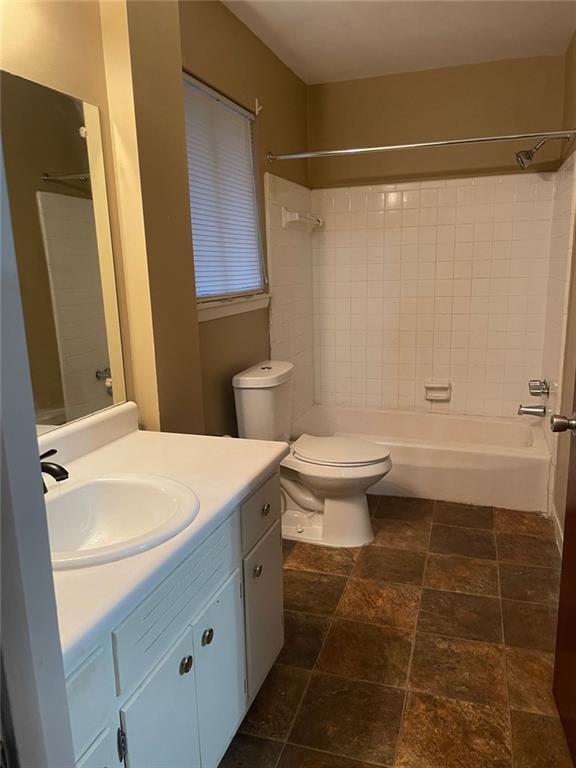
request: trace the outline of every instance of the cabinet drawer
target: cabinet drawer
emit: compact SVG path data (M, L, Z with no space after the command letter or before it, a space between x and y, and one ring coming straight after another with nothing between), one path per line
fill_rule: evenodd
M248 692L251 701L254 697L273 664L284 643L283 611L281 524L278 520L245 558L243 564L244 574Z
M242 537L242 553L248 552L263 534L274 522L280 518L280 483L279 474L276 473L261 485L240 507Z
M75 671L66 678L66 688L70 717L74 752L76 759L85 752L105 727L108 713L115 700L114 673L111 648L109 642L105 645L99 646Z
M142 677L142 673L153 665L168 649L185 626L190 623L216 589L236 568L240 560L240 540L238 514L234 515L224 523L144 600L112 634L116 671L116 685L118 694L125 692Z

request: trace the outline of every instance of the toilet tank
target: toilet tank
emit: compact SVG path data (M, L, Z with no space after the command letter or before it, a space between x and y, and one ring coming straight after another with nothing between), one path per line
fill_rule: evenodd
M264 361L233 376L233 383L239 436L243 438L288 441L290 437L292 414L293 364L288 362L274 361Z

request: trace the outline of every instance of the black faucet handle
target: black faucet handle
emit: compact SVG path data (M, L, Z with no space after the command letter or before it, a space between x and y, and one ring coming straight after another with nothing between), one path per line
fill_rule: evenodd
M39 455L41 456L39 457L41 461L45 459L55 455L58 453L57 449L50 449L45 452Z

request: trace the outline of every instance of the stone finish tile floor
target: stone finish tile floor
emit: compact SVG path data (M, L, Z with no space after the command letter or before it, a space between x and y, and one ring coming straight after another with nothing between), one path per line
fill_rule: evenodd
M560 560L550 520L534 514L420 499L369 497L376 536L371 546L353 549L337 549L284 541L285 645L219 768L535 768L572 768L552 694L553 661Z

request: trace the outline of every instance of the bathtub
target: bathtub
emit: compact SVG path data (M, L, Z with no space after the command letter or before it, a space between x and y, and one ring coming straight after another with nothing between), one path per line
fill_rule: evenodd
M550 453L543 433L541 420L529 417L507 418L479 417L314 405L295 422L293 429L294 438L302 434L352 436L384 444L390 448L393 467L389 474L369 490L373 494L419 497L529 511L547 511Z

